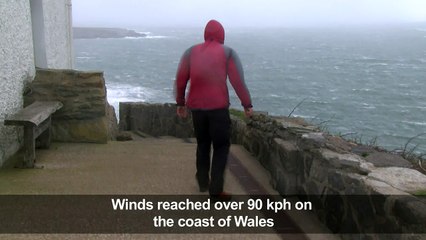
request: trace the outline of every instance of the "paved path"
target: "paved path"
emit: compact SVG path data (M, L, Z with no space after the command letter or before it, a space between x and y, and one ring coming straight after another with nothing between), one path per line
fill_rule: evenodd
M76 144L54 143L49 150L37 150L37 158L36 165L44 167L40 169L5 169L0 171L0 194L32 194L36 195L51 194L55 195L60 194L72 195L77 194L91 194L156 195L200 195L195 179L195 162L194 155L196 147L194 143L173 138L149 139L138 139L126 142L110 142L106 144ZM268 174L252 156L240 146L233 145L231 149L231 159L226 173L225 190L234 194L247 195L258 192L262 194L278 194L270 187ZM90 235L52 235L47 234L35 235L0 235L0 239L235 239L239 238L258 239L326 239L335 238L335 236L315 234L303 235L252 234L194 234L190 236L181 234L151 235L110 234ZM319 223L308 214L299 212L289 212L289 216L298 223L300 228L308 232L316 231L310 229L320 227Z

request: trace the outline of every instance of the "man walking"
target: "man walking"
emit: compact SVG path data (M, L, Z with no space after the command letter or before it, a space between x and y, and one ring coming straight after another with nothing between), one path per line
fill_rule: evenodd
M229 95L226 81L228 77L241 102L246 116L250 117L253 112L250 94L245 84L243 71L241 63L235 51L224 44L225 31L221 24L215 20L211 20L206 24L204 35L205 42L193 46L186 50L181 59L177 72L175 85L177 109L177 115L182 118L187 117L187 108L192 111L193 124L197 141L196 164L197 171L196 176L201 192L209 190L211 197L217 200L230 200L231 196L223 191L224 179L224 171L226 166L230 145L230 136ZM213 156L210 173L210 152L213 143ZM190 86L188 95L185 100L185 92L189 80Z

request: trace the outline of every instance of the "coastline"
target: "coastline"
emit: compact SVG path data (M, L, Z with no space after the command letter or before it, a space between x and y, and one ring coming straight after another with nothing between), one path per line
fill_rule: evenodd
M73 38L76 39L87 39L108 38L115 38L136 37L146 37L147 35L143 33L135 32L137 31L121 28L109 28L89 27L73 27Z

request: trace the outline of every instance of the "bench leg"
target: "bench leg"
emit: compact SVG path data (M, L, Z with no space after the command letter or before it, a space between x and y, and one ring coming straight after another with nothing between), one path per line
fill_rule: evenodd
M35 130L36 144L36 148L41 148L48 149L50 145L51 137L51 117L49 117L36 128Z
M35 131L34 127L30 127L26 126L24 128L24 143L25 153L23 165L24 168L34 168L35 152L35 138L34 140Z
M48 149L50 147L51 139L51 128L50 126L37 138L36 147L38 147L44 149Z

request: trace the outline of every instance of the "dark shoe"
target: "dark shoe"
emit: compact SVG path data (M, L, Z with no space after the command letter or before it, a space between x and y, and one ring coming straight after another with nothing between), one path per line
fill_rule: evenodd
M228 193L224 192L222 192L218 194L212 194L210 195L210 199L214 202L227 202L231 200L232 199L232 195Z
M209 190L209 185L208 181L207 183L202 183L199 181L197 176L196 175L196 179L198 183L199 187L199 191L201 192L205 192Z
M203 186L199 185L199 191L202 192L207 192L209 188L208 184L207 186Z

